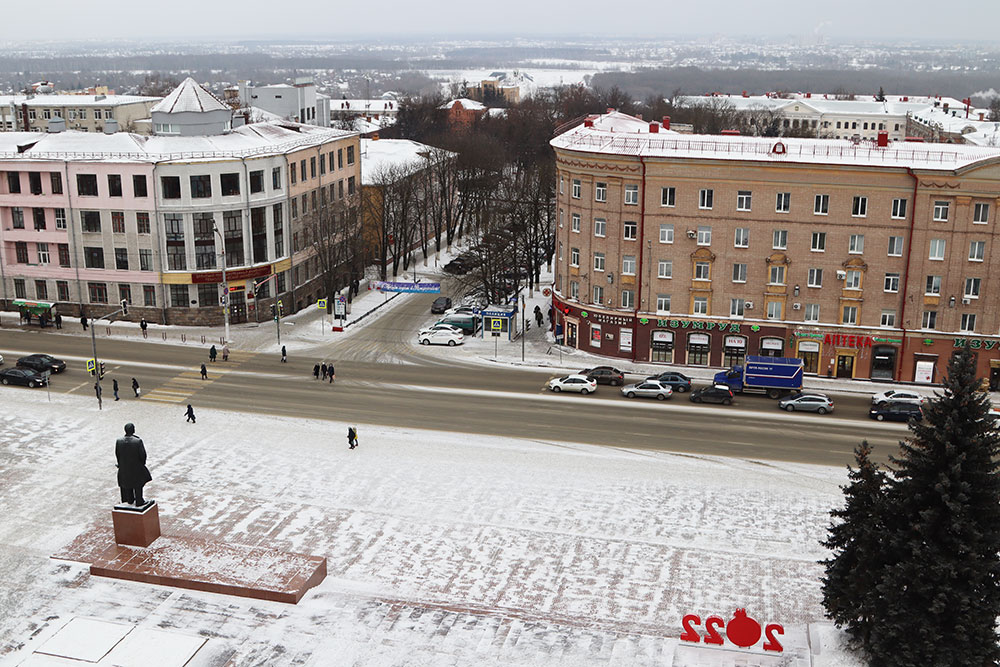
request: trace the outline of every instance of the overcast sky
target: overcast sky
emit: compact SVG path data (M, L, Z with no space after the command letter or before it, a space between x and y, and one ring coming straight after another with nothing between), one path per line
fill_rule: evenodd
M117 38L171 40L218 38L232 39L298 36L334 40L339 36L355 38L361 36L437 35L458 36L625 34L651 36L739 35L784 36L799 40L818 35L835 38L948 40L952 42L989 41L1000 44L1000 3L996 0L965 0L957 12L938 0L910 0L906 3L841 0L835 2L756 0L704 0L692 2L609 2L605 0L505 0L501 2L438 0L386 0L376 3L312 0L277 2L273 0L169 0L165 2L95 3L84 0L47 0L37 7L22 0L6 0L0 14L0 40L63 39L83 38L104 41Z

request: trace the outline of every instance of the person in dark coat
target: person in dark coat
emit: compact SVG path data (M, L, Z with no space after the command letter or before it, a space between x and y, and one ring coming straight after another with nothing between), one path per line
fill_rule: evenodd
M536 305L535 307L534 314L537 326L540 328L543 322L543 315L540 307Z
M318 363L314 365L313 374L315 379L319 379L320 373L321 368L319 363ZM324 375L324 380L325 378L325 373Z
M125 427L125 435L117 440L115 450L118 470L117 478L121 493L121 502L138 506L145 505L142 489L144 485L152 479L146 464L146 452L141 438L135 435L135 426L129 422Z
M80 319L81 324L84 331L87 331L88 327L88 322L87 318L84 314Z
M57 313L55 316L54 320L57 330L62 328L62 319L61 314Z
M327 380L328 372L328 368L325 362L321 364L321 372L322 380L325 381Z
M354 426L349 426L347 435L349 447L349 449L353 449L358 446L357 433L357 428Z
M334 367L333 363L330 363L327 368L329 383L333 385L335 378L335 374Z
M207 369L205 363L201 364L200 372L202 380L206 380L207 378Z
M190 423L196 423L195 413L191 404L187 405L186 417L187 417L186 421Z
M135 397L139 397L140 393L140 389L139 382L133 376L131 385L133 389Z
M113 379L113 393L116 401L120 400L119 397L119 387L117 379Z
M148 325L146 320L143 317L140 322L140 328L144 339L147 338L147 329Z
M209 358L211 362L215 362L217 357L217 350L215 345L214 344L210 347L209 354Z
M281 362L283 363L287 363L287 354L286 347L283 345L281 349Z

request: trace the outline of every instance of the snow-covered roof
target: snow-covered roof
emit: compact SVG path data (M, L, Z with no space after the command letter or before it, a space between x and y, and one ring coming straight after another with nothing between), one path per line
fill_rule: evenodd
M401 139L367 139L361 138L361 177L362 185L374 185L382 173L389 168L399 168L405 173L411 173L425 167L427 163L427 158L431 151L441 151L434 147L411 140Z
M624 122L616 123L602 118L592 119L593 126L579 125L552 139L550 143L554 148L590 153L713 160L730 160L778 163L803 163L931 169L951 171L979 162L1000 158L1000 149L956 144L910 143L890 142L889 147L879 148L870 140L855 144L849 140L753 137L745 136L689 135L649 133L649 123L633 124L634 129L628 131Z
M447 102L438 107L440 109L452 109L456 104L466 110L485 110L487 107L480 102L466 98L459 98Z
M951 110L961 110L964 116L964 105L961 101L951 98L887 95L885 101L878 101L874 97L859 96L852 100L838 99L833 94L807 94L799 93L785 97L779 97L775 95L727 95L683 96L677 100L689 106L708 105L714 103L725 103L740 111L760 109L791 111L790 107L804 107L821 114L868 115L887 115L905 117L907 113L914 113L936 108L942 109L946 103Z
M221 110L231 110L228 106L189 76L176 88L161 101L152 108L150 112L171 113L194 112L207 112Z
M593 128L588 128L612 133L631 132L649 132L650 122L615 110L610 110L604 114L588 116L585 123L593 123ZM657 131L661 133L677 134L670 130L664 130L661 125Z
M51 94L49 95L38 95L31 97L24 95L0 95L0 106L17 106L26 105L30 107L109 107L146 102L155 102L163 98L127 95L84 95L62 94Z

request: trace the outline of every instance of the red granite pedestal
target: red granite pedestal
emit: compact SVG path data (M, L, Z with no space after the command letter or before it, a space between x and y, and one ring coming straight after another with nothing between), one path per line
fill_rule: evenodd
M155 501L150 501L142 508L133 507L128 505L117 505L112 512L115 540L117 544L143 547L147 547L161 535L160 528L158 506Z

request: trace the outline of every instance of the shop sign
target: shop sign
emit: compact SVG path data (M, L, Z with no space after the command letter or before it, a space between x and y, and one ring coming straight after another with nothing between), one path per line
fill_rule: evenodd
M831 345L838 347L848 347L859 348L872 347L873 340L871 336L839 334L826 334L824 338L824 344Z
M600 325L595 325L591 324L591 334L590 345L593 347L601 347L601 329Z
M226 277L227 281L234 281L245 280L272 275L272 265L264 265L264 266L242 269L231 269L226 271ZM197 284L216 283L223 282L221 270L212 272L196 273L191 274L192 283Z
M762 349L770 349L779 350L783 349L784 342L783 339L777 338L765 338L761 340L761 345Z
M695 334L693 333L688 335L688 343L698 345L708 345L710 342L709 336L706 334Z
M809 340L811 341L801 341L798 346L799 352L819 352L820 348L819 342Z
M593 313L591 319L594 321L604 324L613 325L622 327L631 326L631 317L629 316L606 315L601 313Z
M674 336L673 332L667 331L653 331L651 341L652 345L652 349L668 351L673 349L673 344Z
M632 331L629 327L620 329L619 346L620 351L632 351Z
M997 346L1000 341L988 339L971 338L955 338L953 344L953 348L962 348L967 347L971 349L979 349L992 350Z
M746 338L742 336L735 336L727 335L724 340L724 346L727 347L746 348Z
M743 333L742 327L742 323L736 322L722 322L708 321L664 319L658 319L656 322L657 326L663 327L712 331L716 329L720 331L731 333ZM755 332L761 330L759 325L754 324L749 326L749 330ZM647 323L640 320L641 323Z

